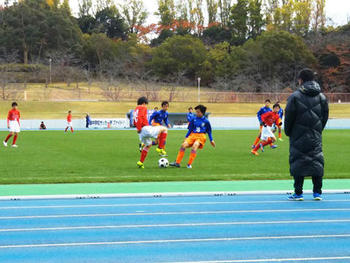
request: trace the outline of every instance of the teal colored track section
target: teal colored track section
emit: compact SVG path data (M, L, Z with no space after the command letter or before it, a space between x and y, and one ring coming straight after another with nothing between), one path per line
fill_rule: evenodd
M48 195L63 195L100 194L124 194L147 193L160 193L183 192L216 192L225 191L229 192L244 191L277 191L275 190L290 191L293 187L293 180L249 180L247 181L206 181L184 182L151 182L129 183L93 183L85 184L81 183L73 184L40 184L6 185L0 185L0 196L9 196ZM350 189L350 179L327 179L323 181L324 189L340 190L341 189ZM312 184L310 179L306 179L304 189L312 190Z
M306 194L304 202L287 201L285 195L212 196L192 197L130 198L49 200L0 201L0 263L70 262L194 262L350 262L350 194L332 194L324 196L324 201L318 202L312 200L312 196Z

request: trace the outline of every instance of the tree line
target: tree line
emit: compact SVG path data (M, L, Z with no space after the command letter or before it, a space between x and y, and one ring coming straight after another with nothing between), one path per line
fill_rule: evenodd
M115 3L111 0L79 0L79 10L77 15L73 17L68 0L23 0L10 3L6 0L5 5L0 8L0 63L5 64L40 64L47 65L50 61L64 73L83 79L98 78L113 81L120 78L131 80L137 79L187 84L193 84L199 76L205 85L222 89L242 91L278 91L294 86L297 72L304 67L317 67L319 62L310 45L312 41L336 29L326 26L325 0L159 0L156 15L159 19L158 23L146 25L148 14L142 0L126 0ZM18 66L2 66L0 70L14 71L18 70Z

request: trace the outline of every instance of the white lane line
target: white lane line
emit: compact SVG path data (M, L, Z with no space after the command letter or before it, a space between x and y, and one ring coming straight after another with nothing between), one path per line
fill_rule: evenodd
M300 258L283 258L275 259L277 258L271 259L249 259L243 260L245 259L239 260L224 260L204 261L196 261L176 262L166 262L169 263L246 263L273 262L288 262L303 261L307 261L334 260L343 260L350 259L350 256L345 256L341 257L320 257Z
M287 200L285 201L238 201L216 202L188 202L180 203L156 203L152 204L150 203L128 204L106 204L84 205L65 205L31 206L18 206L0 207L0 210L23 209L38 209L61 208L86 208L109 207L127 207L150 206L170 206L193 205L209 205L232 204L259 204L288 203L292 202ZM350 202L350 199L343 199L341 200L324 200L321 202ZM311 200L309 201L304 201L304 203L314 203L316 202Z
M309 223L313 224L322 223L345 223L350 222L350 219L338 219L336 220L316 220L282 221L262 221L258 222L254 221L230 222L223 222L201 223L165 224L131 225L116 225L94 226L83 226L61 227L34 228L20 228L4 229L0 229L0 232L9 232L38 231L48 231L71 230L81 230L104 229L112 229L135 228L151 228L174 227L186 227L209 226L218 226L241 225L253 225L276 224L305 224Z
M313 212L336 211L350 211L350 208L331 208L327 209L290 209L268 210L238 210L216 211L199 211L177 212L149 212L143 213L145 212L135 213L118 213L96 214L78 214L58 215L54 215L20 216L1 216L0 220L15 219L28 219L51 218L63 218L86 217L107 217L130 216L144 216L167 215L190 215L213 214L228 214L251 213L283 213L288 212L286 213L295 212Z
M311 235L289 236L271 236L249 237L220 238L186 239L160 240L152 240L130 241L120 241L98 242L87 242L63 243L58 243L36 244L29 244L7 245L0 245L0 249L17 248L27 248L50 247L64 247L85 246L108 245L116 245L139 244L151 244L174 243L180 243L203 242L209 242L232 241L241 241L264 240L270 240L293 239L311 239L334 238L350 238L350 234L341 234L337 235Z

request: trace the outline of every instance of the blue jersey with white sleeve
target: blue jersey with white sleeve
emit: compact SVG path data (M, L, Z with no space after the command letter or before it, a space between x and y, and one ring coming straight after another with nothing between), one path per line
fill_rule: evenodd
M271 112L272 111L271 108L265 106L261 108L257 113L257 117L260 123L262 122L261 117L262 115L268 112Z
M190 122L192 122L190 121L196 117L195 114L191 113L193 112L188 112L187 115L187 121Z
M278 116L279 114L281 121L283 118L284 113L282 108L281 107L278 113Z
M186 135L186 139L192 133L207 133L209 137L210 141L213 141L211 124L210 123L208 119L204 116L200 118L196 116L191 120L191 121L188 128L188 132Z
M168 112L163 110L159 110L161 111L156 111L151 115L149 120L149 124L152 125L152 123L153 119L155 123L162 124L163 120L165 124L165 125L169 126L168 116Z

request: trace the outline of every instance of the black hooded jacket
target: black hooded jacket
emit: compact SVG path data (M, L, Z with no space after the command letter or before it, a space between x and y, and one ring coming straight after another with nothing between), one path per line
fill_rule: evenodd
M288 99L287 105L285 111L285 125L284 127L286 135L290 137L290 154L289 158L290 168L290 172L292 176L323 176L324 172L324 160L322 148L322 133L328 120L329 111L327 99L321 92L320 85L316 82L312 81L310 82L305 82L298 91L294 92Z

